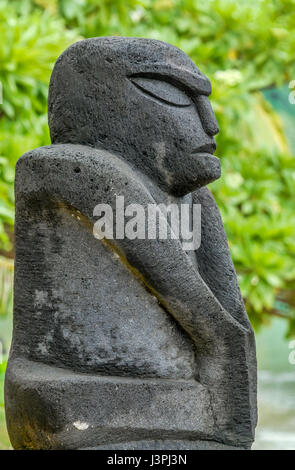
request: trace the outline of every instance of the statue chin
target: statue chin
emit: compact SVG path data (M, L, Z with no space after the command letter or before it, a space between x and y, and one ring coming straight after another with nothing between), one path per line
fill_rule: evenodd
M170 185L169 192L175 196L182 197L220 178L221 172L220 159L213 155L206 153L199 153L192 156L187 160L185 168L182 167L177 173L175 171L175 177Z

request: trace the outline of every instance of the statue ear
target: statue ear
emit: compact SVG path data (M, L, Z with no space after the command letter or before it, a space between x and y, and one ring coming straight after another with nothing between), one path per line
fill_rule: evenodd
M129 77L130 80L136 88L149 97L151 97L165 104L180 107L187 107L193 104L190 98L187 93L174 85L165 80L157 78L150 78L138 76L134 77Z

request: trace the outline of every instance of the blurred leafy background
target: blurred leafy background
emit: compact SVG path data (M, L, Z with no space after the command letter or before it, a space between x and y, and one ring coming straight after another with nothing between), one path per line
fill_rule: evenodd
M256 329L269 324L275 316L285 320L284 332L290 337L295 335L295 213L294 209L295 191L295 106L289 102L289 82L295 79L295 0L249 0L245 2L230 0L0 0L0 81L2 85L3 102L0 106L0 286L1 293L0 312L1 326L10 321L13 260L14 196L13 192L14 168L17 159L26 151L50 143L47 122L47 92L51 70L59 54L71 43L86 37L113 35L149 37L169 42L183 49L212 81L213 89L212 102L221 130L217 138L217 154L222 159L223 177L211 186L222 213L242 292L251 321ZM0 371L0 409L3 402L1 383L5 366ZM5 351L9 348L2 339Z

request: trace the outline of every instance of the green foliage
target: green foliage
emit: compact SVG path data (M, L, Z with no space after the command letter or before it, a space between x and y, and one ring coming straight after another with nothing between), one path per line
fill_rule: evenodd
M0 107L0 193L1 197L0 208L0 241L2 249L9 250L11 244L4 228L6 224L12 228L14 215L13 208L13 193L14 167L17 160L22 153L31 149L49 143L49 137L46 110L48 83L51 71L56 58L69 44L77 39L77 35L65 30L62 19L52 17L45 11L33 9L29 1L16 2L5 0L0 0L0 80L3 92L3 103Z
M13 295L12 294L13 272L13 262L4 258L0 258L0 319L12 312Z
M6 367L6 362L2 362L1 364L0 362L0 450L11 449L11 447L5 424L4 405L4 375Z
M294 52L295 48L295 0L250 0L243 2L231 0L93 0L0 0L0 79L3 85L4 101L0 118L0 133L2 137L0 144L0 242L2 249L10 249L6 228L13 225L13 170L17 158L28 149L49 143L46 113L47 89L52 65L62 50L80 37L117 35L151 37L169 42L185 50L213 83L212 103L222 132L217 136L218 152L222 162L223 174L222 179L211 186L222 212L233 258L239 275L241 288L253 323L258 326L273 314L284 316L289 320L290 333L295 333L295 254L294 241L295 237L294 202L295 160L289 149L280 121L259 90L275 85L279 86L295 78Z
M0 407L4 408L4 403L3 388L4 376L6 368L7 363L5 362L7 361L2 361L4 362L0 363L0 399Z

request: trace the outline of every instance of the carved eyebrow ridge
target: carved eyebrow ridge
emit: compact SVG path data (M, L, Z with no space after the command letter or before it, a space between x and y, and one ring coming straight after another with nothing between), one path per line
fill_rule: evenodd
M133 83L133 84L135 87L139 89L142 93L147 94L151 96L161 102L170 106L179 107L188 107L192 105L194 103L177 104L170 101L166 100L155 93L149 90L148 90L142 86L134 80L133 81L132 77L128 79ZM159 79L159 78L160 77L156 78ZM163 78L162 81L164 81Z
M193 95L204 95L209 96L212 91L211 82L207 77L200 72L192 72L175 66L158 64L148 65L144 66L142 65L133 68L132 73L127 76L130 79L138 77L147 78L161 79L187 90Z

